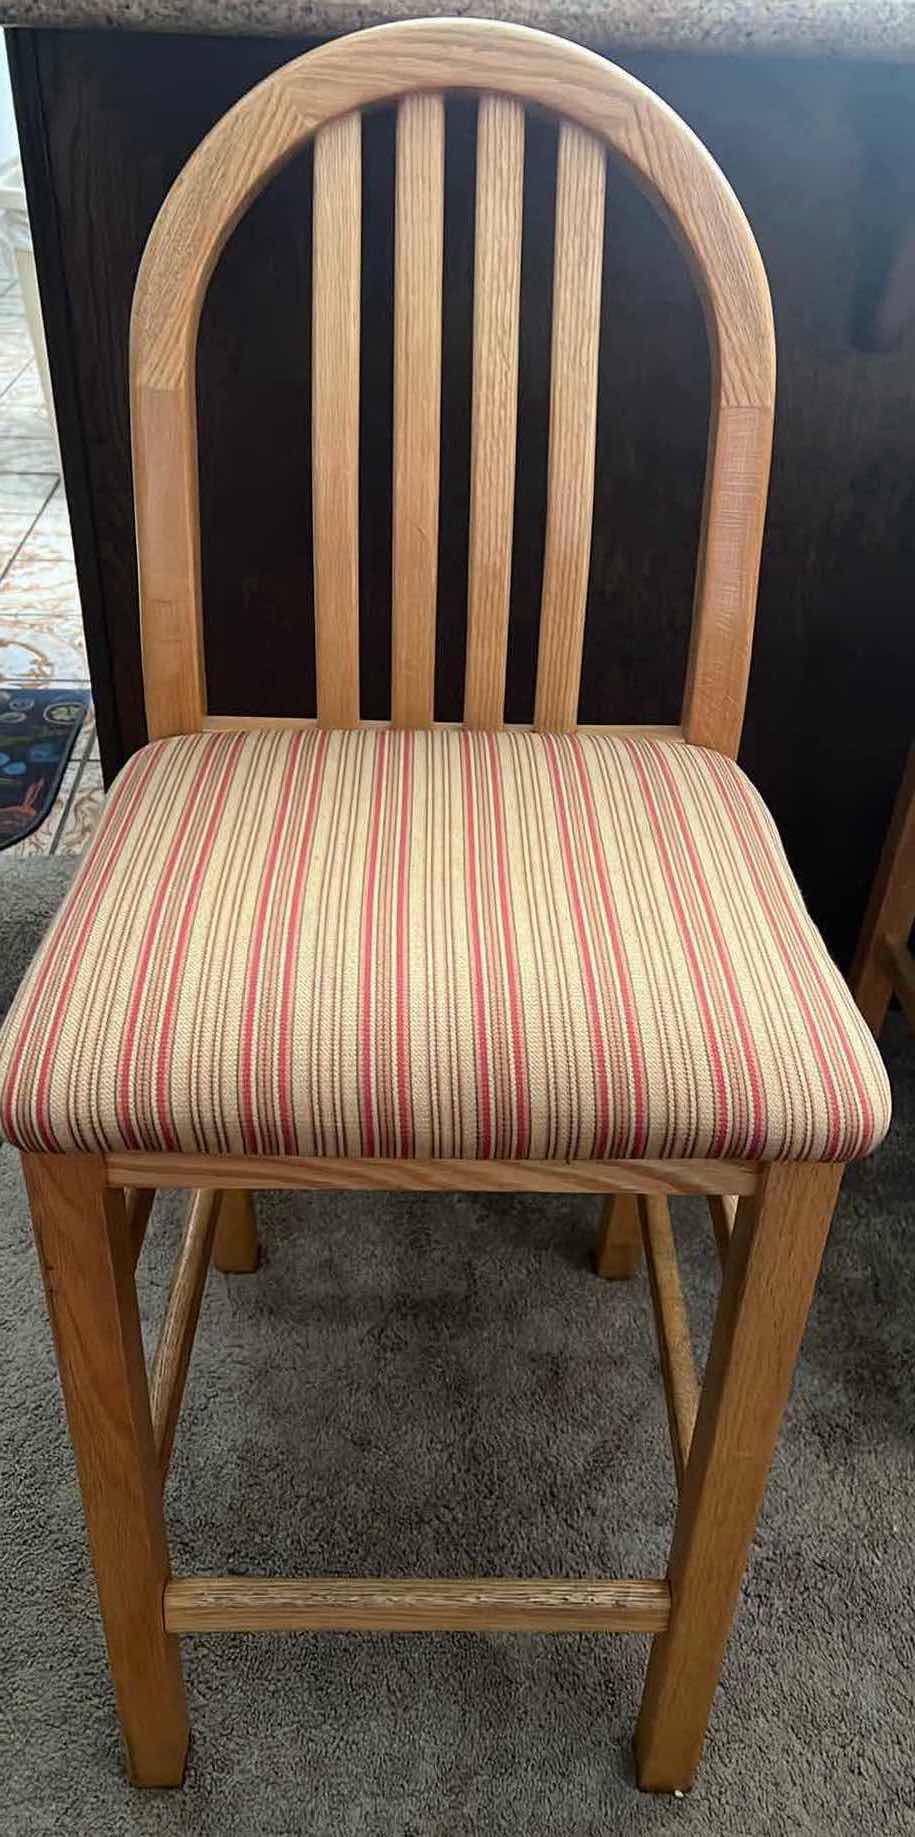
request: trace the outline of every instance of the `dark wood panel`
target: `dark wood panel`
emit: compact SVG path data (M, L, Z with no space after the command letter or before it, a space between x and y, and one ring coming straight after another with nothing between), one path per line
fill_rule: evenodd
M51 196L32 133L23 145L33 223L53 212L58 229L66 323L48 328L54 383L73 378L78 426L68 416L60 434L92 655L107 644L118 721L103 758L109 775L144 738L129 452L127 341L133 287L144 244L163 197L201 137L247 88L303 47L296 44L49 31L14 35L14 78L22 117L25 100L46 144ZM307 294L310 230L307 160L287 170L239 227L216 271L203 317L199 355L201 415L200 466L212 704L231 711L246 694L250 707L295 713L314 692L310 616L307 369L309 356ZM57 274L49 274L45 292L50 305L59 291ZM89 512L72 488L84 473ZM28 39L34 74L22 54Z
M658 56L621 59L677 106L716 154L744 202L763 249L775 295L781 377L775 467L744 759L772 806L813 909L840 953L853 937L912 725L915 412L912 328L886 351L870 335L895 250L915 218L915 71L877 65ZM126 343L131 290L144 240L165 190L198 140L235 98L303 43L49 32L15 35L14 69L56 387L66 405L61 432L108 770L143 739L128 450ZM309 496L309 174L305 158L277 180L236 233L215 275L200 337L201 468L211 705L225 711L295 712L314 707ZM608 188L596 508L581 718L673 718L683 678L706 427L708 369L699 311L678 252L648 206L621 175ZM361 573L364 712L385 713L390 679L391 115L382 112L366 130ZM530 714L545 484L554 130L534 120L529 134L523 263L518 485L507 704L514 719ZM443 715L459 712L465 610L473 196L473 107L449 104L443 407L444 444L437 705Z
M46 337L51 359L56 417L61 450L65 458L69 510L73 526L89 663L96 704L96 732L109 775L127 752L114 673L115 658L103 615L104 597L100 556L95 536L94 509L78 368L74 355L70 300L50 141L46 130L38 54L40 40L30 31L5 34L30 211L31 232L41 290ZM137 646L130 644L131 660Z

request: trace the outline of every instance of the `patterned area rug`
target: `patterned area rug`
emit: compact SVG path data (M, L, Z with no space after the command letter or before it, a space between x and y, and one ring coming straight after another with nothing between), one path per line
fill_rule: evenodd
M0 849L13 846L39 827L51 809L92 697L89 689L35 689L0 686Z

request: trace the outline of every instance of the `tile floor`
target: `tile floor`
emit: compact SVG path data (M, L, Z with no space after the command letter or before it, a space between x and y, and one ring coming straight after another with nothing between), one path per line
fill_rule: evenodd
M34 361L18 281L0 278L0 685L65 686L88 684L89 678L67 506ZM53 807L39 830L2 853L9 855L83 852L98 819L103 801L103 786L94 723L88 715Z

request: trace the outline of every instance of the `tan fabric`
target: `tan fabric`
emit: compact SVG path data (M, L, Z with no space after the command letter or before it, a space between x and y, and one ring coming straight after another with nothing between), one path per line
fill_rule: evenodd
M123 1149L347 1156L594 1158L657 1156L846 1159L869 1152L889 1124L888 1086L876 1049L803 906L767 810L737 766L720 756L668 742L592 736L312 731L199 735L156 743L133 758L114 787L96 841L0 1035L0 1128L24 1149Z

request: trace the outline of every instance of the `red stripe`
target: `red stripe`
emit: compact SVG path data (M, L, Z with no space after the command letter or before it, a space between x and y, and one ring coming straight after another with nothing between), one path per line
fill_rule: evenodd
M613 1143L616 1151L637 1158L644 1153L648 1132L647 1074L633 988L616 909L607 874L606 846L600 832L589 774L586 769L581 744L571 741L570 746L582 796L590 842L590 860L598 880L604 917L620 991L628 1050L627 1069L631 1075L634 1089L633 1106L627 1140Z
M827 984L811 950L806 927L781 884L776 894L785 924L781 927L771 899L750 850L742 847L745 863L768 919L774 938L780 940L780 955L807 1027L808 1035L822 1079L830 1117L830 1124L823 1160L844 1159L874 1132L873 1108L849 1046L847 1028L830 997ZM792 951L802 954L833 1022L859 1104L859 1127L855 1138L844 1139L842 1111L830 1063L817 1019L794 965ZM762 826L752 798L734 795L737 790L731 770L723 773L715 762L713 768L735 821L735 835L740 838L739 823L741 816L748 821L763 850L763 858L772 857L772 838Z
M410 830L412 807L415 734L405 731L401 741L401 778L397 859L395 970L396 981L395 1004L395 1047L399 1141L396 1152L405 1157L413 1156L415 1136L410 1073L409 995L408 984L408 937Z
M187 797L161 874L158 880L133 978L130 1002L119 1054L115 1085L115 1115L125 1144L128 1148L141 1149L144 1143L134 1126L130 1114L130 1098L135 1089L136 1041L139 1017L147 992L149 965L159 939L162 914L170 887L175 875L184 840L192 823L198 800L218 767L220 749L214 746L203 750L201 767L195 776L194 794ZM244 737L239 734L233 743L236 751Z
M560 836L567 886L580 953L580 965L587 1005L596 1102L595 1135L592 1153L594 1159L605 1158L608 1153L609 1131L609 1086L604 1038L593 962L585 923L578 869L571 844L566 796L556 754L556 741L553 735L543 735L554 797L554 805ZM579 1150L580 1143L570 1144L570 1156Z
M175 1152L179 1145L174 1120L171 1079L176 1015L180 988L187 956L192 924L197 911L201 890L230 788L236 773L243 744L243 734L233 737L228 748L216 794L211 805L202 841L196 855L179 922L177 942L172 954L159 1036L154 1075L155 1115L162 1143L167 1151ZM224 750L220 745L217 755Z
M702 966L686 916L658 808L637 742L623 741L631 758L639 781L646 812L650 820L656 851L664 876L670 903L676 919L680 941L690 965L693 991L700 1013L714 1092L714 1117L709 1153L713 1157L722 1157L729 1134L729 1096Z
M132 760L116 784L92 849L4 1031L0 1126L23 1147L43 1151L207 1147L292 1155L341 1152L340 1123L358 1155L525 1157L542 1137L553 1155L800 1155L844 1161L874 1145L886 1105L876 1053L802 905L764 805L736 767L716 755L647 741L540 735L305 735L196 735L158 743ZM105 975L123 1024L119 1033L105 1008ZM550 1004L533 983L542 950ZM778 1054L774 1080L763 1076L770 1050ZM357 959L344 960L343 937L351 937ZM431 1091L421 1086L427 1046Z
M377 737L373 779L371 821L367 849L367 862L363 896L361 949L359 969L360 1017L357 1050L361 1117L364 1151L367 1157L375 1157L377 1150L373 1095L373 1079L376 1068L373 1050L373 912L378 871L379 845L388 733L382 730Z
M668 791L669 798L678 818L680 835L692 869L694 887L698 894L712 938L740 1039L744 1066L750 1087L751 1100L750 1117L742 1135L731 1142L729 1151L743 1158L756 1159L762 1154L768 1134L768 1109L764 1084L746 1010L734 972L733 963L711 897L706 877L694 842L682 799L664 747L655 743L653 754Z
M309 767L311 775L302 844L297 853L284 954L278 1037L278 1117L284 1155L299 1154L299 1143L292 1098L292 1017L294 1002L294 976L304 894L312 860L320 796L323 789L327 760L329 733L322 729L313 745ZM301 755L305 747L297 747L297 756Z
M255 1101L256 1071L254 1046L255 1024L258 1015L261 968L264 954L268 914L276 878L284 828L296 776L298 749L294 744L289 747L284 768L266 856L261 874L259 891L248 951L239 1046L239 1105L242 1136L246 1151L256 1153L260 1151L275 1152L278 1145L265 1116L263 1130Z
M505 1140L503 1152L523 1158L529 1154L531 1128L529 1087L525 1029L521 1003L521 986L513 915L508 884L508 856L501 774L495 735L486 736L489 754L496 869L501 922L501 943L509 991L509 1013L512 1045L513 1097L516 1119L516 1140Z
M479 871L474 794L473 752L471 735L463 730L459 736L463 787L466 890L466 912L471 950L472 977L471 1002L475 1050L475 1084L477 1097L479 1158L487 1159L493 1156L492 1094L487 1046L485 991L479 912Z
M502 973L503 967L491 836L493 823L490 779L484 739L475 742L476 806L478 813L477 835L480 843L477 853L481 947L487 1006L488 1062L492 1083L493 1158L504 1158L511 1140L511 1115L510 1070Z
M50 1124L49 1105L50 1083L62 1020L67 1008L86 944L104 892L109 884L129 833L131 811L140 804L143 789L158 763L161 748L157 747L137 756L144 762L131 777L130 796L126 795L127 772L118 786L120 794L112 814L117 823L115 846L89 858L100 867L92 899L65 953L67 967L50 1022L45 1029L45 1044L43 1056L35 1076L36 1131L42 1145L54 1149L59 1145ZM59 949L54 961L61 955L69 933L64 923L57 939ZM38 997L45 984L42 977L35 993ZM23 1023L21 1038L26 1037L26 1027Z

